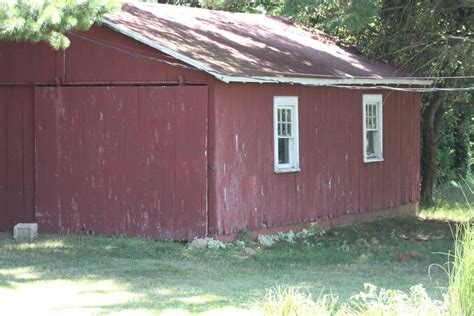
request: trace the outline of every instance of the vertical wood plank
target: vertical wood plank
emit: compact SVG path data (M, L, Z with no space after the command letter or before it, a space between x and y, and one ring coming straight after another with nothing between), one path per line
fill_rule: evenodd
M23 162L23 168L24 200L23 211L20 216L15 220L33 222L35 218L34 207L35 176L34 165L34 96L33 89L30 87L21 88L22 102L21 101L22 112L22 126L23 134L22 140Z
M8 188L7 175L8 166L7 161L7 117L6 113L7 107L6 103L7 97L7 89L3 88L0 88L0 229L4 230L9 229L10 224L8 216L7 203Z

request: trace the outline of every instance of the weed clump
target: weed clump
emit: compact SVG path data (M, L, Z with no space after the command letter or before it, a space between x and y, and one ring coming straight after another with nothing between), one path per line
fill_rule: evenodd
M321 295L318 299L313 300L310 293L303 291L301 286L287 288L279 287L275 287L267 291L264 301L258 302L258 309L262 315L277 316L292 315L290 316L303 315L314 316L319 315L324 316L335 315L336 309L336 301L332 295Z
M447 305L443 302L430 298L423 286L419 285L411 287L409 293L396 290L379 289L375 286L371 284L364 284L365 291L352 296L348 303L337 307L337 298L332 295L321 295L315 300L312 299L310 294L303 291L301 286L285 288L278 287L268 290L264 301L259 303L258 309L262 315L267 316L329 315L336 316L373 316L386 315L392 316L405 315L423 315L430 316L447 315Z

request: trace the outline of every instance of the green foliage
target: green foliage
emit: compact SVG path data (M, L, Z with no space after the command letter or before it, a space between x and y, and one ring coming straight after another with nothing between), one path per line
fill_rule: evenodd
M447 96L446 100L450 104L444 109L442 119L439 124L438 137L438 142L439 150L437 155L438 169L438 184L442 185L454 180L458 182L460 178L468 178L472 176L474 145L474 100L473 93L459 93Z
M226 249L226 244L218 240L213 239L214 238L209 238L206 238L207 242L207 248L217 250L222 249Z
M4 0L0 2L0 39L4 39L20 41L29 41L36 42L44 40L49 42L56 49L67 48L70 42L64 34L69 31L76 30L86 30L103 15L119 7L120 2L116 0L13 0Z
M233 12L246 12L250 8L256 8L257 4L253 1L243 0L200 0L199 3L204 8L221 10Z
M284 232L279 232L273 235L261 235L263 234L258 235L257 240L261 246L269 248L273 246L276 242L285 242L291 244L301 241L308 245L309 243L307 239L317 236L323 236L326 232L320 228L320 226L315 222L311 223L310 227L301 230L296 233L292 231Z
M316 27L328 31L333 31L338 28L352 30L359 30L366 26L370 20L377 16L379 8L376 1L372 0L360 0L356 1L346 0L169 0L165 2L170 4L190 6L198 6L203 8L236 12L258 13L272 15L280 15L288 17L294 20L298 24L310 27ZM149 2L157 2L157 0L145 0Z
M372 20L378 15L379 8L376 1L372 0L362 0L358 1L342 0L285 0L282 10L283 14L294 19L299 24L309 27L315 27L334 35L348 34L348 32L358 31L364 28Z

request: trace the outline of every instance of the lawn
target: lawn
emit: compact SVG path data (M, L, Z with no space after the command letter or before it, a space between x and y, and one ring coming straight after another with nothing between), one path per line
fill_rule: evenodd
M337 228L292 244L282 241L267 249L251 244L257 251L257 255L249 256L238 246L229 246L225 249L190 249L187 244L129 238L112 238L92 236L41 236L33 242L15 242L9 234L0 234L0 302L3 312L51 314L163 314L226 314L244 312L257 300L262 299L266 290L276 285L289 286L301 285L316 297L323 291L338 296L340 302L344 302L353 294L363 290L363 284L368 282L384 288L407 290L413 285L422 284L433 298L441 298L448 285L447 275L435 264L444 265L448 259L446 255L453 247L452 223L440 218L430 219L431 209L423 218L419 217L384 220L348 227Z

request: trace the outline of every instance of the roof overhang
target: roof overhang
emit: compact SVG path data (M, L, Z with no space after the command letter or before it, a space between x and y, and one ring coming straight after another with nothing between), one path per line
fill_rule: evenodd
M412 78L399 78L395 77L387 78L367 78L347 77L343 78L333 77L322 78L314 77L293 77L271 76L251 76L247 77L243 76L235 77L237 76L217 75L216 78L227 83L235 82L246 83L280 83L297 84L317 86L338 85L429 85L433 83L433 80Z
M303 77L263 76L234 76L222 73L194 59L188 57L182 54L160 44L136 32L130 30L120 25L102 18L101 23L113 30L144 44L171 56L193 67L197 70L203 71L211 75L217 79L226 83L279 83L296 84L316 86L341 85L413 85L424 86L433 84L433 80L427 79L418 79L415 77L405 77L401 78L393 77L378 78L336 77L332 77L318 78L316 74L314 77L309 76Z

